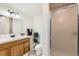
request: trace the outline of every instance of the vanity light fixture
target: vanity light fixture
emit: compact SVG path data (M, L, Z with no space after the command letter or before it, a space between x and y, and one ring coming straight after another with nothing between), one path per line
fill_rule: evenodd
M6 18L11 18L22 19L22 18L19 12L17 12L13 10L8 9L5 11L6 10L1 10L0 13L0 17L4 18L8 17Z
M15 17L19 15L19 13L11 10L9 9L7 10L11 17Z

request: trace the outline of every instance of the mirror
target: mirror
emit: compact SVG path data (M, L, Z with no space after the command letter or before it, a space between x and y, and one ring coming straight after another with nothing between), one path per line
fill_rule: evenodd
M23 30L24 27L23 26L24 22L23 24L24 21L20 19L14 19L13 22L13 32L14 34L23 33L24 28Z
M8 18L4 18L0 17L0 34L9 34L9 23L10 25L9 20Z
M15 18L11 20L10 18L6 17L0 17L0 35L7 34L16 34L24 32L23 31L23 20L19 19L16 18L15 20Z

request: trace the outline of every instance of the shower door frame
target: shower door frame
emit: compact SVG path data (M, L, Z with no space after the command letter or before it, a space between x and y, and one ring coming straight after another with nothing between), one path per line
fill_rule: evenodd
M53 52L51 52L52 48L52 43L51 39L52 41L51 34L52 33L51 26L52 28L51 22L52 18L51 18L53 13L59 10L60 10L70 7L77 6L77 25L78 23L77 28L77 57L79 54L79 41L78 43L79 39L79 27L78 29L79 25L79 19L78 15L79 17L78 12L78 4L76 4L78 3L67 6L59 8L55 10L51 10L50 13L50 55L53 56L51 53Z

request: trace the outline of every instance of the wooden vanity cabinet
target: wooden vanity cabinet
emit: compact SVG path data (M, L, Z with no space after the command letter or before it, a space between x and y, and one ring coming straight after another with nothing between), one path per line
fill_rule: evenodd
M24 38L24 39L11 42L3 44L0 44L0 56L21 56L30 51L30 38Z

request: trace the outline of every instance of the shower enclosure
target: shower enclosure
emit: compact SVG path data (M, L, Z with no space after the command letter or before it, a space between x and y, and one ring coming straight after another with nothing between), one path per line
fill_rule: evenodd
M77 4L75 4L73 5L67 6L62 8L56 9L56 10L51 12L51 55L54 56L77 56L77 49L78 45L77 47L78 35L78 15Z

